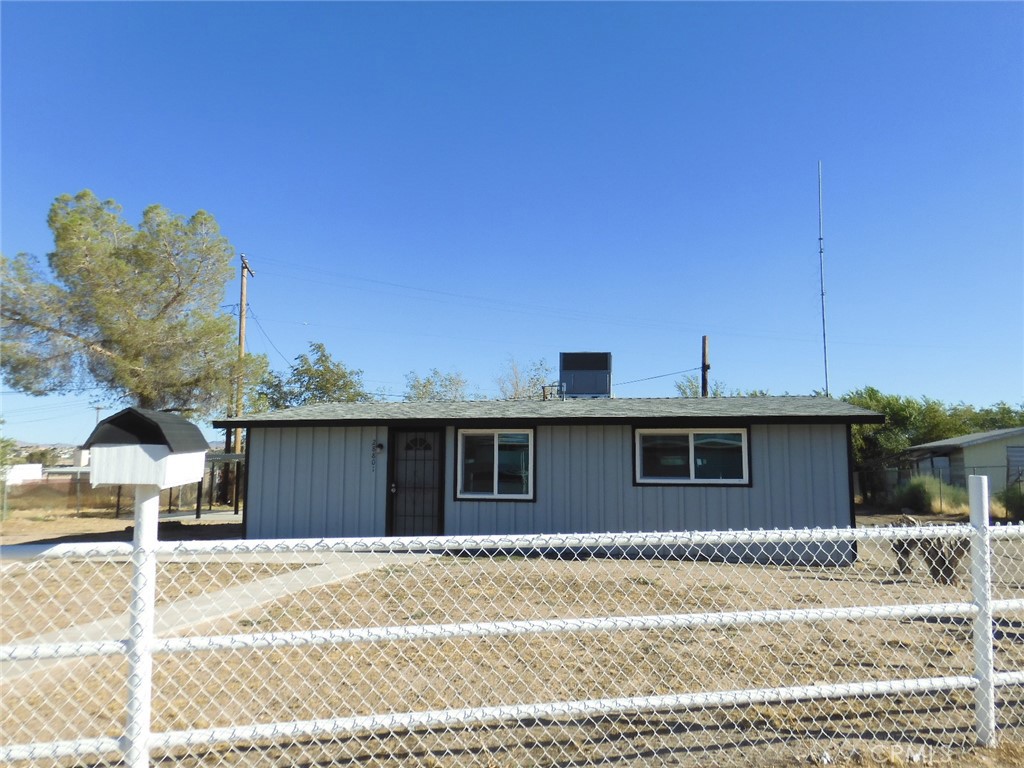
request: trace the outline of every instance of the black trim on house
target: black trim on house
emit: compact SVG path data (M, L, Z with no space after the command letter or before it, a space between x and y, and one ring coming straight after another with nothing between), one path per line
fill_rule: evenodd
M519 504L536 504L538 495L537 490L537 426L526 426L510 427L506 425L500 425L494 428L478 425L473 427L462 427L470 429L478 429L490 431L499 431L503 429L509 429L530 430L531 462L531 493L530 498L493 496L479 497L459 495L459 461L460 457L459 442L459 426L453 429L453 462L451 466L452 476L452 502L459 504L488 503Z
M510 417L500 418L481 417L454 419L439 418L421 419L384 418L354 419L258 419L250 421L243 418L213 421L214 428L232 428L236 426L251 428L328 427L365 427L372 426L401 427L416 425L433 428L452 426L456 428L529 428L539 426L553 426L576 425L583 426L616 424L625 425L679 427L713 427L717 426L742 427L776 424L787 425L858 424L884 423L884 416L843 417L815 416L788 416L612 416L607 417L589 416L585 417L521 418Z
M631 429L630 447L632 458L631 480L634 487L641 488L649 487L658 488L670 487L675 488L749 488L753 486L753 462L751 458L750 426L741 427L745 433L744 442L746 449L746 481L702 482L698 479L691 479L677 482L652 480L642 482L638 481L638 462L639 454L636 437L637 425ZM668 429L679 428L674 425L669 425ZM651 427L640 426L639 430ZM719 426L721 422L716 422L715 426ZM731 429L737 429L734 425Z
M850 528L856 528L855 494L854 489L854 477L855 467L852 432L852 425L848 424L846 427L846 439L848 491L850 515ZM858 540L851 541L854 561L858 559Z
M246 428L245 433L245 458L243 472L244 470L244 504L242 508L242 539L248 539L248 501L250 497L250 474L249 470L250 454L250 429Z

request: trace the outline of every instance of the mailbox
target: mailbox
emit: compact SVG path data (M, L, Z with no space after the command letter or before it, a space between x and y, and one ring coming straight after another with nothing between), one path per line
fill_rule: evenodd
M210 448L198 427L182 417L171 413L135 408L128 408L98 423L82 448L90 449L91 468L90 475L92 486L117 485L155 486L162 489L198 482L203 477L206 451Z

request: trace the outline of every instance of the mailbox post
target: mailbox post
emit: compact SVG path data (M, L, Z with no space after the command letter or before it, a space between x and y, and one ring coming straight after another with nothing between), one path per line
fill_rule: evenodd
M131 485L135 487L134 529L127 657L129 661L127 719L123 747L128 768L143 768L149 765L149 746L151 722L153 645L155 616L156 548L158 540L159 497L160 490L199 481L203 476L206 451L210 448L197 426L175 414L132 408L128 408L104 420L97 425L83 447L91 450L91 485Z

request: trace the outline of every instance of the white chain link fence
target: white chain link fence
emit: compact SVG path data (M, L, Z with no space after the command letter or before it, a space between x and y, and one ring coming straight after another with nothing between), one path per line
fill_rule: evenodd
M776 761L860 762L876 753L945 760L998 738L1024 739L1024 526L990 527L986 524L867 529L592 536L161 543L149 554L126 544L4 548L0 642L0 761L20 765L282 765L439 766L772 764ZM154 564L156 604L149 633L146 578Z

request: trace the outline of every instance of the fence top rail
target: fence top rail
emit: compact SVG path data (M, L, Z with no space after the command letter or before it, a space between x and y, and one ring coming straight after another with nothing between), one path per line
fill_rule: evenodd
M888 540L907 538L960 538L970 535L972 528L966 524L904 528L870 528L796 529L745 531L617 533L408 537L239 540L219 541L170 542L158 544L157 553L170 555L232 553L339 552L378 554L420 552L437 554L478 550L491 550L506 553L553 549L592 549L680 547L813 543L829 543L875 539Z
M911 538L964 538L974 530L967 524L933 524L910 527L888 526L861 528L836 528L776 529L745 531L700 531L579 534L535 534L468 536L261 539L159 542L154 551L160 555L314 553L394 554L416 552L439 554L477 550L489 550L506 553L553 549L589 549L730 546L814 543L831 543L874 540L889 541ZM134 546L126 541L101 543L0 545L0 561L53 559L129 557ZM1024 534L1024 524L993 525L989 530L995 538L1012 538Z
M19 560L54 559L130 557L133 551L133 544L129 542L96 542L94 543L54 544L38 543L0 546L0 561Z
M1020 523L1006 523L999 525L994 525L989 528L990 534L993 538L1004 539L1015 538L1022 535L1024 531L1024 522Z

